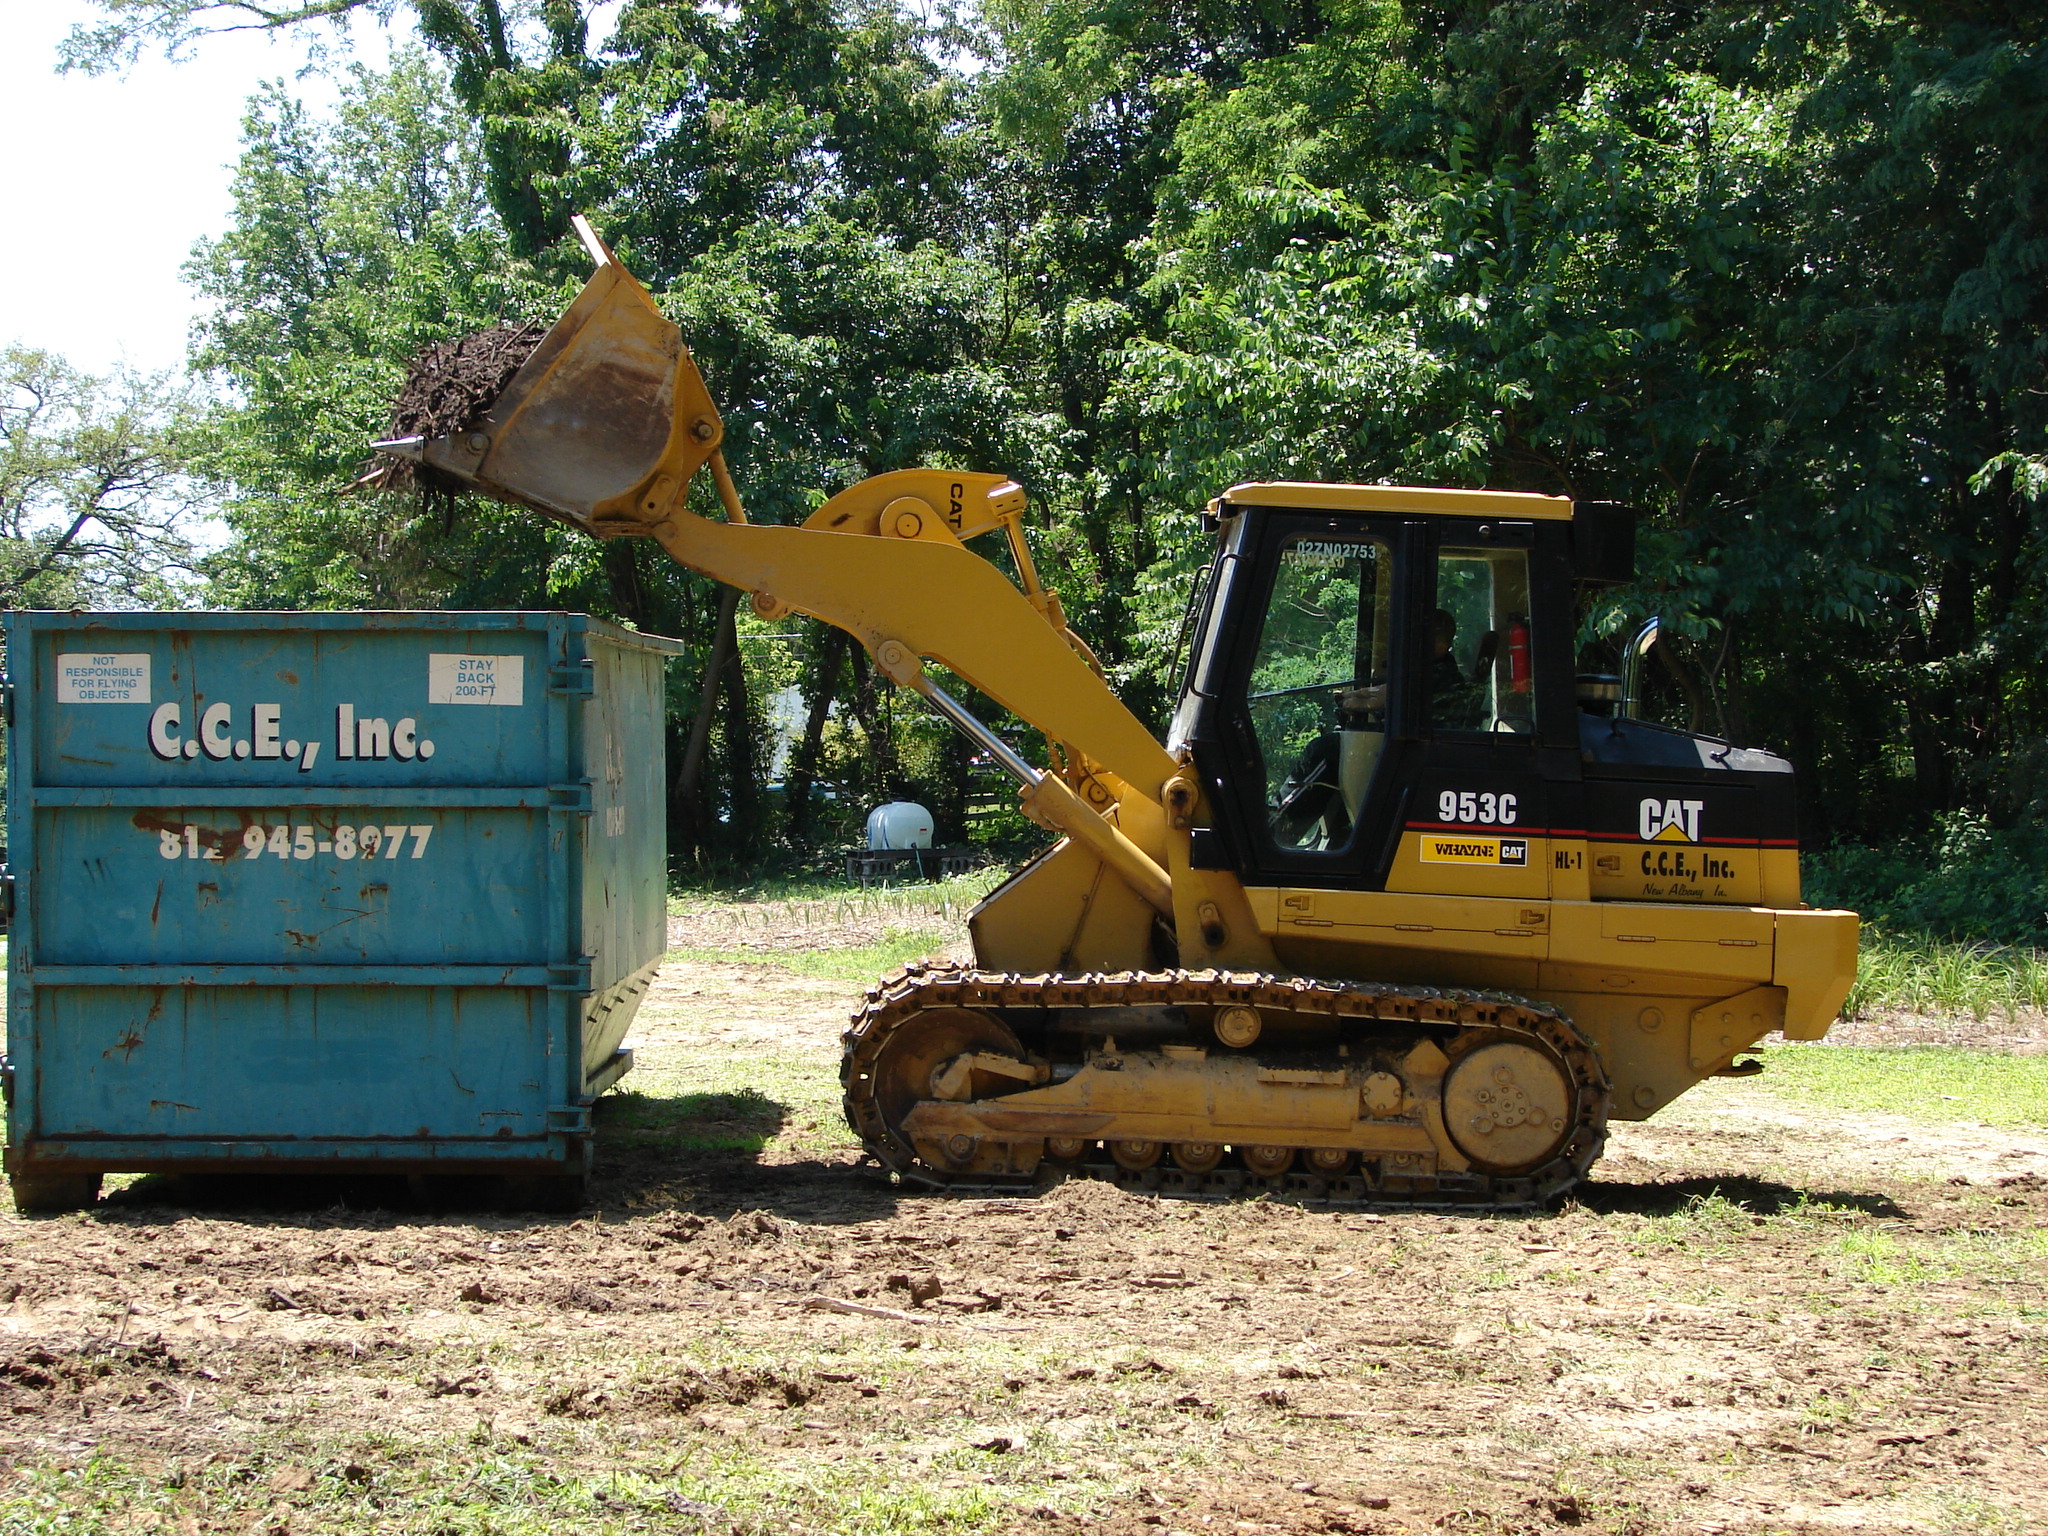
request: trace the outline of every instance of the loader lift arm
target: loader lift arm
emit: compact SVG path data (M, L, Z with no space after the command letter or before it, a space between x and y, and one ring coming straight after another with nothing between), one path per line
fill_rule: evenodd
M1153 814L1179 767L1107 685L1036 576L1020 527L1023 491L1001 475L917 468L873 477L833 497L800 527L749 522L720 452L723 425L677 328L579 215L575 223L598 270L485 415L456 437L383 441L380 451L416 460L492 495L540 509L595 537L653 537L678 563L747 592L763 618L799 611L848 631L894 682L917 693L1020 780L1026 814L1084 844L1171 925L1175 905ZM1061 745L1070 775L1101 802L1094 805L1065 777L1033 768L932 680L922 663L938 662ZM724 523L697 515L685 505L689 481L708 463L728 515ZM998 529L1008 534L1024 589L962 541Z

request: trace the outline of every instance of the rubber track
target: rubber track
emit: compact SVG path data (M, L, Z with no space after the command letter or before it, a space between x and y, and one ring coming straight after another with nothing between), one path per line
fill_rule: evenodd
M1505 994L1351 983L1219 970L1097 973L1075 976L986 972L959 965L919 963L885 979L870 991L843 1039L842 1084L847 1119L876 1163L908 1184L959 1195L1018 1196L1043 1187L1044 1178L958 1176L927 1164L889 1128L870 1094L871 1068L888 1038L927 1009L952 1007L1045 1012L1096 1007L1249 1006L1265 1011L1431 1027L1450 1036L1463 1029L1536 1035L1566 1063L1578 1086L1578 1121L1558 1153L1535 1171L1511 1177L1443 1171L1407 1190L1376 1187L1360 1174L1330 1178L1295 1172L1269 1180L1237 1168L1196 1175L1168 1166L1131 1173L1106 1160L1084 1162L1070 1171L1142 1192L1215 1200L1270 1195L1323 1207L1523 1212L1549 1205L1579 1182L1604 1148L1610 1084L1596 1053L1578 1030L1552 1007Z

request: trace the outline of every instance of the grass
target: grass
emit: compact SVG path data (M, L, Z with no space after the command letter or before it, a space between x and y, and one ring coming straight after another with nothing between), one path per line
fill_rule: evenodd
M1854 1019L1880 1010L1924 1014L1967 1014L1977 1019L2048 1009L2048 956L2037 950L1920 939L1867 928L1862 935L1856 981L1843 1008L1844 1016Z
M671 885L671 904L727 904L735 902L800 901L834 901L851 896L912 892L979 881L991 886L1002 877L1002 867L992 865L949 880L903 880L886 885L872 881L864 886L838 873L816 875L810 874L770 875L736 884L725 880L682 880Z
M0 1530L14 1536L197 1531L306 1536L374 1531L392 1536L622 1536L640 1532L829 1536L967 1536L1028 1528L1031 1510L1088 1516L1165 1465L1203 1463L1212 1431L1187 1444L1163 1444L1190 1416L1165 1401L1175 1387L1138 1373L1127 1383L1113 1367L1080 1393L1105 1412L1051 1423L1017 1412L1009 1390L1019 1378L1050 1379L1072 1364L1069 1352L980 1339L963 1346L887 1337L760 1346L714 1326L674 1350L646 1353L601 1342L537 1371L531 1343L516 1339L452 1346L396 1362L387 1383L486 1369L523 1401L540 1391L550 1404L530 1423L501 1396L478 1401L474 1421L427 1430L301 1416L252 1424L236 1453L166 1461L80 1452L26 1463L0 1478ZM844 1398L815 1400L822 1383L855 1380L941 1399L931 1412L904 1415ZM704 1414L647 1417L679 1383L714 1386ZM831 1434L829 1442L788 1443L804 1430Z
M669 951L670 962L773 965L794 975L825 981L865 985L906 964L943 950L959 941L966 913L1000 881L1004 871L987 868L950 880L863 889L812 882L802 886L779 883L761 890L687 892L671 898L670 913L691 918L691 943ZM875 935L868 943L845 945L849 930Z
M1921 1120L1966 1120L2007 1129L2048 1130L2048 1056L2017 1057L1948 1047L1867 1048L1824 1045L1778 1044L1765 1047L1766 1083L1774 1092L1804 1098L1833 1108L1886 1112Z
M946 947L953 935L943 930L896 930L871 944L830 950L784 951L687 947L670 950L665 958L668 963L717 963L758 965L767 964L794 974L822 980L865 984Z
M713 1531L738 1536L795 1530L844 1536L906 1536L926 1532L970 1533L1015 1527L1027 1506L1084 1507L1106 1490L1093 1478L1048 1485L1006 1464L1008 1458L963 1447L933 1456L928 1477L878 1476L873 1461L806 1460L800 1469L752 1452L732 1437L672 1449L661 1468L648 1467L645 1448L605 1445L606 1436L588 1435L580 1456L516 1444L480 1425L469 1437L412 1441L389 1435L382 1443L323 1448L313 1467L285 1456L211 1461L191 1469L152 1474L108 1457L20 1468L0 1495L0 1528L15 1536L71 1536L114 1531L178 1531L184 1518L205 1522L203 1529L352 1533L371 1530L405 1536L536 1536Z
M814 1060L804 1056L687 1049L660 1052L658 1064L636 1069L623 1088L602 1100L603 1136L654 1140L676 1150L823 1152L853 1145L842 1114L835 1060Z
M1724 1252L1737 1241L1761 1234L1776 1240L1812 1238L1847 1227L1857 1227L1869 1220L1869 1214L1854 1204L1802 1193L1796 1200L1761 1211L1717 1191L1692 1196L1680 1207L1665 1214L1618 1218L1631 1224L1621 1229L1635 1254L1710 1254ZM1718 1296L1718 1287L1703 1288Z
M1681 1208L1662 1215L1640 1216L1628 1239L1638 1252L1712 1252L1759 1227L1811 1231L1824 1223L1856 1221L1864 1214L1853 1207L1805 1197L1766 1216L1726 1195L1717 1191L1691 1197Z
M1968 1277L1994 1284L2031 1280L2048 1260L2048 1231L1949 1234L1941 1239L1909 1242L1887 1231L1863 1230L1842 1234L1834 1247L1849 1263L1843 1273L1852 1280L1883 1285L1917 1285Z
M821 880L714 889L682 889L670 895L669 910L673 914L717 912L736 926L832 926L881 920L954 922L1006 878L1007 870L987 867L952 879L863 887Z
M1738 1232L1748 1230L1756 1219L1748 1209L1718 1192L1694 1197L1682 1208L1665 1215L1643 1217L1633 1242L1640 1248L1686 1251L1711 1249Z
M2020 1507L1973 1495L1947 1494L1934 1501L1937 1528L1958 1533L1969 1531L1984 1536L2017 1536L2037 1528L2029 1515Z

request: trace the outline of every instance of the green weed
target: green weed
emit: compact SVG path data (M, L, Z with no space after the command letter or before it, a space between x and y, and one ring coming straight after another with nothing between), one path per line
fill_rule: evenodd
M1981 813L1961 810L1939 816L1931 833L1878 848L1844 844L1806 853L1802 859L1803 882L1816 905L1849 907L1862 913L1867 923L1896 935L2038 947L2048 940L2048 826L2032 822L2009 828L1995 828Z
M2030 1517L2018 1507L1975 1495L1945 1494L1938 1499L1938 1529L1955 1532L1974 1532L1981 1536L2014 1536L2037 1528Z
M1852 1280L1881 1285L1912 1286L1969 1277L1998 1284L2036 1284L2044 1261L2048 1259L2048 1231L2032 1230L2021 1232L1963 1233L1940 1241L1913 1243L1884 1231L1860 1231L1843 1234L1833 1246L1848 1262L1846 1276Z
M1776 1212L1769 1220L1790 1224L1812 1226L1824 1222L1855 1221L1867 1214L1859 1207L1813 1196L1809 1191L1800 1191L1792 1202Z
M2035 949L1991 946L1904 937L1878 929L1866 929L1862 935L1856 980L1842 1011L1846 1018L1860 1018L1883 1009L1922 1014L1961 1013L1980 1019L2048 1008L2048 956Z
M208 1529L270 1528L281 1504L293 1533L381 1531L420 1536L549 1536L566 1529L594 1536L709 1530L744 1536L798 1528L828 1536L906 1536L926 1532L969 1533L1006 1528L1023 1514L1018 1504L1084 1506L1104 1490L1089 1479L1053 1485L993 1472L999 1458L965 1448L933 1458L930 1477L877 1477L863 1464L809 1461L800 1469L778 1464L726 1439L684 1450L671 1471L583 1470L554 1452L492 1444L487 1430L471 1445L421 1443L358 1448L359 1460L336 1459L278 1487L272 1483L284 1462L215 1462L186 1473L150 1476L98 1456L70 1466L21 1467L0 1495L0 1528L19 1536L78 1536L115 1530L177 1529L180 1515L193 1515Z
M2048 1057L2018 1057L1946 1047L1865 1048L1776 1043L1765 1048L1766 1081L1774 1091L1845 1109L1884 1111L1920 1119L1965 1119L2010 1129L2048 1129Z
M826 927L891 919L898 921L956 921L1007 877L1007 869L992 867L950 879L864 886L844 881L809 880L760 883L736 888L708 888L677 892L669 898L670 913L715 913L737 925Z
M1635 1241L1645 1246L1677 1249L1701 1247L1724 1240L1738 1231L1749 1229L1754 1219L1750 1210L1718 1193L1693 1196L1682 1209L1665 1215L1644 1217Z
M1158 1465L1158 1427L1181 1417L1162 1407L1080 1437L1030 1423L992 1432L987 1421L1019 1375L1042 1380L1071 1366L1071 1354L977 1340L970 1351L873 1338L778 1349L749 1343L713 1326L675 1352L652 1357L601 1339L541 1386L564 1404L524 1430L503 1432L488 1418L423 1434L393 1428L255 1431L238 1455L164 1466L96 1456L24 1468L0 1483L0 1531L27 1536L180 1529L186 1516L204 1530L288 1530L297 1536L376 1531L399 1536L540 1536L555 1533L712 1532L732 1536L800 1530L815 1536L953 1536L1020 1528L1032 1507L1079 1515L1124 1492L1146 1463ZM854 1377L887 1389L911 1390L938 1383L955 1405L901 1422L888 1412L808 1405L821 1383ZM576 1413L577 1400L663 1412L682 1389L709 1394L708 1408L743 1410L764 1434L735 1433L730 1420L661 1416L658 1435L641 1422ZM775 1445L791 1422L815 1411L838 1423L839 1443L888 1459L886 1475L870 1455L810 1454ZM500 1369L532 1365L526 1347L502 1341L417 1363L424 1373L493 1361ZM1120 1402L1115 1365L1104 1365L1101 1395ZM1173 1450L1172 1460L1199 1462L1201 1447Z
M693 947L670 950L664 958L669 963L769 964L792 973L823 980L868 984L915 960L924 959L944 949L953 937L947 932L895 930L870 944L847 948L766 952L760 950Z
M1888 1285L1925 1283L1937 1277L1937 1268L1922 1254L1907 1250L1890 1234L1879 1232L1852 1232L1841 1237L1836 1244L1837 1250L1850 1260L1849 1277L1867 1283Z
M1802 1433L1830 1433L1844 1428L1853 1423L1859 1410L1859 1404L1850 1396L1837 1395L1824 1390L1807 1403L1800 1415L1800 1428Z

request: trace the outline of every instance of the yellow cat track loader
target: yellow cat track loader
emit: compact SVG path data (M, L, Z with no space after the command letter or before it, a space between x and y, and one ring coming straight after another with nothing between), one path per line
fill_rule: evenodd
M1774 1030L1807 1041L1827 1031L1854 978L1857 917L1801 904L1792 766L1776 755L1634 719L1624 680L1574 674L1577 587L1630 579L1635 527L1626 509L1532 494L1296 482L1232 486L1206 508L1217 543L1193 617L1189 663L1164 744L1120 702L1036 575L1024 534L1025 492L1001 475L933 469L882 474L835 495L800 527L749 523L720 455L721 421L678 330L580 219L597 273L504 389L459 432L377 445L489 494L547 512L599 538L652 537L683 565L744 589L764 618L801 612L848 630L896 684L918 695L1018 780L1026 813L1060 836L971 913L975 964L913 966L873 989L844 1037L847 1116L874 1160L913 1186L1025 1189L1049 1171L1083 1172L1186 1195L1268 1191L1337 1202L1515 1209L1551 1201L1586 1174L1613 1118L1643 1119L1704 1078L1754 1070L1737 1056ZM1036 767L946 691L934 663L1044 733L1050 767ZM709 464L726 520L692 514L684 490ZM968 547L984 535L1007 541L1017 580Z

